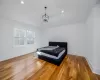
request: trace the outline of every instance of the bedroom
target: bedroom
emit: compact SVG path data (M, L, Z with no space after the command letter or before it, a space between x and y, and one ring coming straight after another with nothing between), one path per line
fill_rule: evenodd
M37 0L0 0L0 59L1 63L6 60L14 58L19 56L26 55L29 53L33 53L31 54L36 56L38 55L34 52L39 48L48 46L48 43L53 41L54 42L67 42L68 46L67 44L68 51L67 54L81 56L85 57L90 67L93 72L100 75L100 66L99 59L100 55L99 52L100 48L99 44L100 39L99 35L100 17L100 0L74 0L76 1L68 0L41 0L43 1ZM18 66L12 69L11 67L11 72L13 72L18 73L16 72L18 69L19 73L23 67L25 67L24 61L21 62L23 62L22 64L24 65L18 64L21 66ZM45 6L47 6L47 8L46 12L49 17L49 18L48 22L44 22L42 17L45 13ZM0 80L7 80L2 77L8 74L4 69L4 72L3 73L1 69L0 74L1 75L2 73L2 76L0 76ZM16 31L19 31L24 32L24 36L20 37L16 36ZM15 80L21 80L20 77L25 79L21 79L23 80L27 79L24 73L23 72L23 77L19 76L19 77L14 76L15 78ZM28 57L27 65L32 63L33 58L31 56L30 60ZM25 36L29 33L31 33L31 38ZM16 39L17 41L17 46L15 43ZM20 44L21 40L22 42L20 46ZM47 66L48 67L49 67L48 63ZM9 71L9 75L11 74ZM3 65L1 64L0 64L1 66ZM53 69L55 68L54 66ZM44 79L47 80L49 79Z

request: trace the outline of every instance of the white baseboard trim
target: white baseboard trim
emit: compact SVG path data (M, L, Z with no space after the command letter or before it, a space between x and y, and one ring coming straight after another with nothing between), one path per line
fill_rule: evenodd
M92 69L93 73L98 74L100 75L100 69L96 68L94 68Z
M87 57L85 57L88 63L91 70L93 70L93 66L92 65Z
M89 59L85 57L93 73L98 74L100 75L100 68L97 68L92 65L94 64L91 64L89 60L87 60Z

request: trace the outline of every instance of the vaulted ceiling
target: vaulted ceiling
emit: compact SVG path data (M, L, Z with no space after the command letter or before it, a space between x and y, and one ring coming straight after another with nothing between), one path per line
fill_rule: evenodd
M43 26L56 26L70 24L81 22L84 22L87 18L91 10L94 5L95 3L96 5L97 0L23 0L24 2L24 4L21 4L21 0L0 0L0 18L4 18L6 19L18 21L23 23L30 24L34 26L40 27ZM43 23L41 16L44 14L44 6L47 6L48 7L47 12L50 17L49 22L47 23ZM64 10L64 13L61 13L62 10Z

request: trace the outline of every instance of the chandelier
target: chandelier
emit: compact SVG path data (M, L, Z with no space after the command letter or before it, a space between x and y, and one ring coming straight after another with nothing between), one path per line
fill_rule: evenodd
M42 15L42 18L44 22L48 22L49 18L49 17L46 12L47 8L45 5L44 10L45 8L45 13L46 14Z

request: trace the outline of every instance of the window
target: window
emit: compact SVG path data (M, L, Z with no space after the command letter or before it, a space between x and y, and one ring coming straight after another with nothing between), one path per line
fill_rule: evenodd
M27 44L33 44L34 43L35 33L34 33L31 31L27 30Z
M15 28L14 31L14 45L19 46L30 44L34 44L34 39L35 33L32 31L21 29L19 29Z

